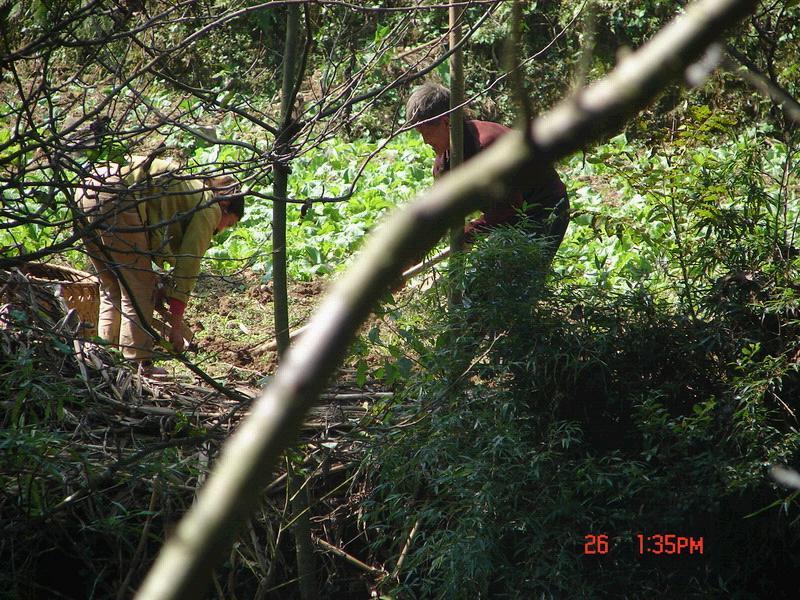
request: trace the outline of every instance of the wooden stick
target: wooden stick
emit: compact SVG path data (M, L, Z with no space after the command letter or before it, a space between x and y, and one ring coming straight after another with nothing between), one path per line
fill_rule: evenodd
M261 344L253 348L253 351L261 352L262 351L277 351L277 339L273 339L272 341ZM289 340L292 341L301 334L309 327L306 325L295 329L290 332L289 336Z
M402 277L404 281L426 270L432 266L442 261L451 255L451 248L448 247L426 260L410 268L403 272Z
M384 576L386 575L386 571L382 569L370 566L337 547L316 536L312 536L313 541L323 549L343 558L352 564L365 571L371 574Z
M405 281L449 257L451 253L450 247L448 247L430 258L404 271L402 275L402 280ZM255 347L254 350L263 351L277 351L277 340L273 340ZM300 335L309 327L307 325L297 328L290 332L290 342Z
M320 400L325 401L351 401L368 400L392 398L395 394L392 392L362 392L358 393L340 393L320 394Z
M417 519L407 537L399 558L394 570L393 571L391 577L394 579L398 579L401 570L410 549L413 540L420 524L420 520Z

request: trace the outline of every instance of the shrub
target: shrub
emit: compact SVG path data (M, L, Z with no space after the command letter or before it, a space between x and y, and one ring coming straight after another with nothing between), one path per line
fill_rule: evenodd
M393 421L374 442L368 461L375 473L375 489L364 520L375 534L373 549L382 560L396 560L414 523L418 530L394 591L401 597L596 597L623 591L633 595L663 592L694 598L734 591L754 595L784 593L781 581L764 575L770 569L796 569L800 539L793 523L798 506L765 478L768 464L796 461L798 436L787 413L769 392L796 380L794 363L742 345L728 316L699 321L641 289L622 293L558 282L544 288L540 249L518 230L499 230L468 253L464 277L465 303L449 312L439 309L413 332L415 339L431 340L420 359L422 367L394 408ZM639 555L638 533L704 538L704 553L678 556ZM603 555L583 554L588 534L608 535L609 551Z

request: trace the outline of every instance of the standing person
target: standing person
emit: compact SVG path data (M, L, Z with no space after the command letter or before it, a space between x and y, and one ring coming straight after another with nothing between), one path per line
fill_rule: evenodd
M177 165L171 160L135 158L130 165L123 167L109 163L95 167L78 189L76 198L89 226L84 236L87 251L99 277L101 302L98 327L100 337L121 348L125 358L138 362L150 374L162 374L164 370L152 367L153 339L142 325L142 321L151 324L154 308L166 300L169 306L170 342L177 351L183 350L183 314L199 273L201 259L209 247L213 235L237 223L244 214L244 197L238 192L239 182L231 176L205 177L181 175ZM152 263L162 266L167 262L173 267L167 287L161 291Z
M472 244L476 235L488 232L501 225L521 225L527 230L545 240L549 260L553 257L565 234L569 220L569 204L565 187L552 165L542 165L535 181L522 191L514 192L503 200L484 207L482 216L468 223L464 231L466 244ZM449 170L450 139L449 130L450 93L446 87L432 82L426 82L413 91L406 104L406 119L436 152L433 169L434 178L438 178ZM464 120L464 158L465 162L489 146L511 130L505 126L492 122L476 120Z

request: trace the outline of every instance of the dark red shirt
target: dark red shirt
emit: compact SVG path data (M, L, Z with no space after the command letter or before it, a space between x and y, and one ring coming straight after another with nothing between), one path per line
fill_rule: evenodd
M485 208L482 216L468 223L465 228L465 236L469 242L476 231L487 231L504 224L513 224L528 216L534 218L544 209L553 208L566 194L566 188L552 165L546 164L537 169L537 178L525 189L514 192L508 197ZM512 130L497 123L469 119L465 124L464 136L465 140L465 162L492 144L501 137ZM440 154L435 157L433 172L434 178L438 178L449 170L449 154Z

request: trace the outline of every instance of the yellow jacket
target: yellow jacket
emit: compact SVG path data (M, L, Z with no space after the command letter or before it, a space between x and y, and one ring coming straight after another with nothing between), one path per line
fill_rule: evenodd
M133 162L122 170L121 176L128 191L134 194L143 223L152 229L148 230L149 245L153 262L160 266L167 262L173 267L171 288L166 291L168 297L187 303L199 274L201 259L209 248L211 240L220 222L221 209L217 203L213 202L214 196L202 179L194 178L182 171L174 161L158 159L151 162L141 157L134 157ZM152 227L162 223L162 227Z

